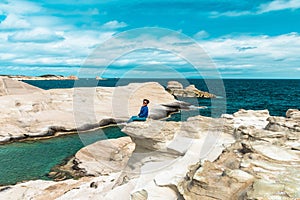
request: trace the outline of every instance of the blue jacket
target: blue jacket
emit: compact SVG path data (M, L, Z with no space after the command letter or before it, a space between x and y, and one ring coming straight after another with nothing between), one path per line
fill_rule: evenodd
M137 115L140 117L147 118L148 116L148 107L146 106L142 106L140 110L140 113Z

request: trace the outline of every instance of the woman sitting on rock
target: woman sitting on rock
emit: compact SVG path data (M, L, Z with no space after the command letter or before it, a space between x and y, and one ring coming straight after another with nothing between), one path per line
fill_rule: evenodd
M146 120L148 116L148 109L147 105L148 105L150 101L148 99L144 99L143 102L143 104L140 110L140 114L139 112L138 116L133 116L129 119L128 123L132 122L133 121L146 121Z

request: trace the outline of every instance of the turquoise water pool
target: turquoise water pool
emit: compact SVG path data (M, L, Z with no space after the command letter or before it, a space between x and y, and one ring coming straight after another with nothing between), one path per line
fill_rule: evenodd
M0 145L0 185L14 184L21 181L30 180L41 179L45 180L50 179L46 176L52 167L62 162L66 158L75 154L80 149L86 145L93 143L97 141L109 138L116 138L125 136L118 126L105 127L101 130L94 131L78 134L67 135L49 139L32 141L17 142L10 144Z

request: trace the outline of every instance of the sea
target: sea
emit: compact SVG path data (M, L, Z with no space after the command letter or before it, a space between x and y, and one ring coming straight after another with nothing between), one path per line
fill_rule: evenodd
M269 110L270 114L276 116L285 116L285 114L288 109L300 109L300 79L231 79L225 79L221 80L213 79L176 79L185 87L191 84L195 85L195 87L201 90L210 92L211 89L219 98L214 99L178 98L181 100L192 103L196 106L205 106L208 108L200 110L200 115L211 116L213 113L217 117L225 113L231 114L241 109L261 110L265 109ZM123 86L135 82L148 82L152 81L157 82L166 87L168 82L174 79L161 79L106 79L102 80L90 79L68 80L28 80L23 82L25 82L43 89L64 88L97 86L108 87ZM219 105L222 108L215 108ZM213 110L220 110L214 113Z
M230 79L218 80L187 79L183 80L176 80L182 83L184 87L193 84L200 90L212 92L218 96L214 99L188 98L177 98L180 100L188 102L192 104L194 109L190 110L182 110L181 112L172 114L167 120L172 121L183 121L192 116L198 115L218 117L225 113L231 114L241 109L261 110L265 109L269 110L270 114L276 116L285 116L287 109L300 109L300 80L250 79ZM104 140L110 138L116 138L126 136L122 131L120 126L112 126L99 130L89 131L83 134L73 134L44 140L15 142L10 144L0 145L0 185L7 185L25 181L38 179L47 180L51 179L47 175L55 165L62 163L67 158L73 155L84 146L100 140ZM45 89L83 87L92 87L96 86L111 87L126 85L135 82L144 82L155 81L166 87L169 80L163 79L107 79L103 80L87 79L81 79L77 80L27 80L23 82Z

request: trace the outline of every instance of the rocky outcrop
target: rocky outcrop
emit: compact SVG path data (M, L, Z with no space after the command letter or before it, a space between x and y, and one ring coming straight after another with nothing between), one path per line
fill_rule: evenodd
M94 175L92 176L107 175L116 172L122 171L127 164L128 160L132 153L136 145L131 141L130 137L123 137L118 139L102 140L87 146L78 151L75 156L75 162L77 163L76 167L80 170L84 170L86 175Z
M237 128L241 126L253 126L259 129L263 129L268 123L268 118L270 117L269 112L268 110L257 110L259 111L252 110L248 110L240 109L240 110L232 115L228 114L223 114L222 117L232 121L234 125L235 128Z
M41 91L43 90L38 88L23 82L18 81L8 78L0 78L0 98L1 96L12 95L24 95L33 93L38 92L43 92Z
M182 90L183 89L183 85L177 81L169 81L167 87L168 90Z
M248 111L242 110L238 113L235 113L232 117L232 121L241 122L233 116L243 116L245 121L248 115L250 123L247 123L235 129L234 133L236 142L225 150L216 161L212 162L207 161L198 163L191 167L185 180L180 183L178 187L185 199L283 199L296 199L300 197L300 186L299 182L300 178L299 174L300 168L300 152L294 145L299 145L300 133L295 127L296 119L280 117L271 117L267 118L269 122L265 128L261 128L261 120L257 120L258 126L253 123L256 115L258 119L267 117L268 113L265 111ZM294 116L300 113L298 110L288 110L287 117L292 111ZM274 132L274 122L276 128Z
M65 200L74 199L105 199L104 195L112 189L116 183L121 173L113 173L108 176L90 177L84 177L78 180L71 179L59 182L39 180L24 182L26 183L21 183L14 186L9 186L1 187L0 198L10 200L25 200L34 199L38 200L55 199Z
M289 118L297 120L300 120L300 113L298 109L289 109L286 113L286 117Z
M79 198L84 196L88 199L98 198L107 199L119 199L121 194L122 199L137 199L147 197L150 199L160 198L167 199L173 199L178 197L179 193L175 186L184 179L189 165L204 158L212 161L216 159L225 147L234 141L233 136L227 132L232 132L232 124L226 125L224 129L222 127L226 119L220 120L199 116L190 119L186 122L169 122L153 120L149 120L145 122L135 122L131 123L124 128L124 131L129 134L136 146L125 167L122 172L114 172L118 167L122 168L132 149L132 144L128 137L111 140L102 141L88 146L81 150L76 154L76 158L80 163L78 167L85 170L87 175L98 176L93 178L89 178L83 177L76 182L72 180L68 180L60 182L42 181L32 181L25 183L18 184L0 192L0 198L5 198L10 195L17 197L14 191L22 193L25 196L36 198L48 198L50 190L53 193L51 197L62 199ZM213 145L207 145L206 140L213 141ZM115 166L114 170L106 166ZM221 143L217 138L223 138ZM223 133L219 131L222 130L228 133ZM103 180L102 184L99 179ZM111 184L107 180L111 180ZM64 194L61 193L65 190Z
M177 186L180 182L184 180L189 166L203 159L213 161L218 157L227 146L235 141L232 134L233 130L232 124L227 124L225 119L216 119L200 116L190 118L185 122L176 122L150 121L142 124L132 123L124 128L123 131L128 134L136 145L136 147L128 163L129 168L126 172L126 177L130 179L138 178L139 182L136 186L133 194L147 194L149 199L154 199L158 195L156 191L162 188L167 188L164 195L166 196L180 198L181 194Z
M152 119L160 119L168 117L171 114L177 112L182 109L187 109L185 110L192 109L191 104L186 102L180 101L175 101L170 103L157 105L150 110L149 118Z
M143 122L133 122L124 127L123 131L128 134L135 144L134 150L128 160L130 152L128 146L132 144L128 138L117 139L101 143L86 147L82 152L82 166L91 171L90 175L97 177L84 177L78 180L68 180L60 182L44 181L33 181L0 188L0 198L6 198L10 195L16 199L23 197L37 199L49 198L68 199L163 199L223 199L227 200L236 199L298 199L300 195L300 152L299 148L300 134L298 127L299 120L297 117L300 110L289 110L286 117L271 117L267 111L251 111L242 110L232 115L226 115L217 119L200 116L192 117L184 122L173 122L150 120ZM126 167L121 171L108 171L109 175L105 176L95 170L103 169L103 163L114 166L124 166L123 160L119 157L128 159ZM92 164L94 157L101 160L100 165L95 163L98 167L94 169Z
M143 99L147 97L150 101L149 107L150 111L150 117L156 119L165 117L172 112L176 112L180 108L182 103L174 99L162 86L155 82L149 83L132 83L127 86L113 87L79 88L43 90L29 85L25 83L9 79L0 79L0 85L6 93L0 97L1 104L0 107L0 143L29 138L34 137L54 136L78 130L81 131L92 129L111 124L127 121L130 116L138 114ZM173 105L169 108L167 105Z
M107 176L113 173L122 171L126 167L128 160L132 153L135 147L135 143L131 141L130 137L120 137L122 138L114 139L102 140L89 145L79 150L75 155L65 159L62 163L53 167L48 175L52 180L59 181L73 178L77 179L86 176Z
M205 162L196 164L187 174L187 178L179 184L179 188L185 199L272 199L294 199L299 197L299 176L294 176L295 171L299 171L299 157L294 152L266 143L247 142L245 139L234 144L225 150L219 158L214 162L205 161Z
M269 123L266 129L277 132L300 132L300 114L299 110L291 109L286 112L287 118L281 117L277 117L273 116L268 118Z
M183 88L182 84L176 81L169 81L166 90L171 94L177 97L189 97L206 98L215 98L216 96L207 92L199 90L193 85L189 85L188 87L184 88Z

